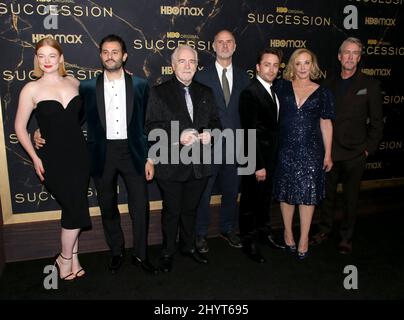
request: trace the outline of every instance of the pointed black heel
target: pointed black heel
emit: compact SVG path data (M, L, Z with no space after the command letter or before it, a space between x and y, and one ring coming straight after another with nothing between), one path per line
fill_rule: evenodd
M55 257L54 268L56 268L58 275L61 280L68 281L73 281L76 277L73 272L72 272L67 275L63 277L61 277L61 273L60 266L58 262L58 258L60 257L65 260L72 260L72 256L71 258L67 258L65 257L60 253L58 253ZM72 276L74 276L73 278L69 278Z

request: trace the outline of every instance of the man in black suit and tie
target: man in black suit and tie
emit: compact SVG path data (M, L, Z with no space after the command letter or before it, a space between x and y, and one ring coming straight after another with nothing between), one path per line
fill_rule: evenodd
M336 118L334 123L332 151L333 168L326 176L326 196L321 207L321 212L319 226L319 233L312 238L311 245L319 244L328 238L333 226L335 201L338 182L342 182L345 213L340 226L340 235L341 239L338 249L341 254L348 254L352 252L352 240L356 218L356 213L360 187L360 183L364 170L367 156L374 153L377 149L382 136L383 128L383 115L380 82L369 77L358 70L358 65L361 59L363 45L359 39L351 37L344 40L339 49L338 58L341 64L341 72L339 76L325 80L325 85L329 87L336 98Z
M222 30L215 35L213 45L216 55L216 62L208 65L202 71L197 73L195 77L196 80L211 88L213 91L223 129L232 130L235 137L235 130L240 128L240 119L238 110L239 98L240 92L249 84L249 79L247 75L244 71L232 64L232 57L236 48L236 43L233 34L227 30ZM221 146L215 145L216 150L222 150L222 155L223 163L213 165L213 173L209 180L203 195L198 209L196 246L200 252L204 253L208 252L207 236L210 219L210 199L215 182L218 183L219 190L221 194L220 225L221 236L228 241L229 245L236 248L241 248L241 243L239 238L236 234L238 212L237 207L237 198L239 190L239 178L237 172L237 166L235 157L233 163L225 163L226 138L223 138Z
M247 136L247 130L252 129L256 130L255 152L256 162L255 174L242 176L241 191L239 224L244 253L252 260L259 263L264 263L265 259L261 254L255 242L263 235L270 235L270 211L272 199L272 180L275 167L278 137L278 126L279 102L274 91L272 83L278 74L282 54L280 50L272 48L267 48L258 55L256 66L257 75L246 89L241 92L239 108L242 127L245 131L244 144L252 143Z
M163 201L162 224L163 242L160 263L160 271L165 272L171 272L173 257L177 249L176 239L179 231L179 248L182 254L190 257L198 263L205 264L209 261L195 250L195 223L198 204L211 172L211 164L202 162L203 154L194 161L194 147L203 149L210 148L211 136L205 129L213 130L220 127L220 121L217 112L213 94L211 89L193 80L198 64L198 56L196 50L188 46L180 46L173 51L171 61L175 76L171 79L152 88L149 99L147 108L145 128L150 137L158 130L163 130L168 138L166 145L161 148L159 156L163 159L166 155L168 162L157 160L155 164L155 178L160 189ZM192 154L192 161L188 164L182 156ZM171 134L177 130L180 134L178 138ZM174 158L180 159L174 162Z
M155 273L157 269L149 262L147 255L147 241L149 221L149 210L147 184L145 180L152 180L154 173L153 163L147 159L148 147L148 142L144 132L144 120L149 88L146 80L126 73L123 67L128 57L125 43L121 37L111 34L102 39L99 46L103 72L96 78L80 82L79 92L83 99L87 125L87 142L90 154L91 166L91 173L96 187L106 241L111 251L111 260L108 267L112 273L116 273L123 261L125 245L120 220L120 215L117 204L117 179L119 174L123 179L127 188L129 213L132 221L133 245L132 264L139 266L147 272Z

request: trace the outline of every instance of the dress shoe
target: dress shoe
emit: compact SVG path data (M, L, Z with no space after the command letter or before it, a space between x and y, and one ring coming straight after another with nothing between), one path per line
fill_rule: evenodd
M173 258L169 256L164 256L160 258L159 270L164 273L166 273L171 272L173 264Z
M324 232L318 232L317 234L313 236L309 243L311 245L319 245L325 241L329 238L328 234Z
M147 259L143 260L143 261L139 258L135 256L132 256L132 263L134 266L141 267L145 272L153 274L157 274L158 272L158 268L157 268Z
M185 252L181 252L182 255L188 257L192 258L194 261L200 264L207 264L208 262L208 260L205 255L204 255L200 253L195 250L191 250L193 251Z
M112 256L109 266L109 270L110 270L112 274L115 274L121 266L124 258L122 254L120 255L116 255Z
M259 250L255 243L251 241L249 241L243 243L243 251L247 256L249 259L255 262L260 263L265 263L266 261L259 251Z
M206 237L204 236L197 236L195 243L195 246L198 252L201 253L206 253L210 250L209 249Z
M278 241L274 235L270 233L269 233L264 237L267 239L266 244L270 246L271 248L276 249L284 250L286 246L279 241Z
M339 253L342 254L351 254L352 252L352 243L346 240L342 240L339 244L338 249Z
M238 236L232 231L230 232L222 232L220 235L222 238L226 240L231 247L238 248L242 248L242 244L239 236Z

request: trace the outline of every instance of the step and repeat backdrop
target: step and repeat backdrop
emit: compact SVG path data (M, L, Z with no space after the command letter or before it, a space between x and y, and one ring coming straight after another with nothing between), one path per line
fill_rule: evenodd
M59 206L36 177L31 161L19 144L14 131L14 122L20 89L29 81L34 80L33 73L34 46L42 37L51 36L58 40L63 47L68 73L80 80L91 79L102 71L98 53L98 44L103 36L112 33L122 36L127 44L129 57L126 68L134 74L148 79L151 86L171 77L170 55L178 45L188 44L198 50L200 56L199 69L215 58L212 46L214 33L222 29L232 30L236 38L237 48L233 62L245 70L250 77L254 77L256 54L267 45L283 49L285 63L294 50L302 47L311 49L317 54L321 69L321 79L326 78L340 69L336 53L342 40L351 35L360 38L365 46L360 68L364 73L376 77L382 82L385 129L377 154L369 158L363 179L369 181L404 180L403 160L404 90L403 81L404 43L402 33L403 28L404 0L282 0L207 0L201 1L113 0L50 0L10 1L0 0L0 107L0 184L3 219L5 224L56 218ZM91 182L87 196L93 213L97 212L96 190ZM150 184L150 201L156 201L161 198L155 185ZM125 190L121 181L119 187L119 203L126 204ZM28 131L33 132L37 125L33 116Z

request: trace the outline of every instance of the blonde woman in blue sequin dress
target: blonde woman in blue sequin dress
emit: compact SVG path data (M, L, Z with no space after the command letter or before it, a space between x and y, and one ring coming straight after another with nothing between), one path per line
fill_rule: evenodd
M300 237L297 249L297 258L302 259L307 257L309 241L309 233L315 206L321 202L325 195L325 172L331 170L333 164L331 159L332 125L331 121L334 117L334 100L329 90L312 81L318 79L320 72L316 57L309 49L297 49L292 54L284 71L284 80L280 80L276 91L280 101L279 130L279 152L277 166L274 179L274 198L280 201L280 205L285 228L284 237L286 248L291 252L296 252L296 245L292 230L292 225L295 206L298 205L300 218Z

